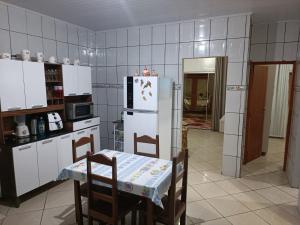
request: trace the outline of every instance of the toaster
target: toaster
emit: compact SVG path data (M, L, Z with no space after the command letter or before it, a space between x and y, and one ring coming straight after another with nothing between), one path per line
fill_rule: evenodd
M63 129L63 124L62 120L60 116L57 112L52 112L47 114L48 118L48 123L49 131L55 131Z

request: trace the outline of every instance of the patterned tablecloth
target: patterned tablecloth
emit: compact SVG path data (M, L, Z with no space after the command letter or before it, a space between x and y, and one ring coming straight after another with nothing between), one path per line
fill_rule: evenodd
M161 200L162 195L167 192L171 183L172 161L147 157L131 154L109 150L103 150L98 153L104 154L111 158L116 156L117 162L117 172L118 190L149 198L152 202L161 207L163 207ZM72 179L80 181L86 181L87 177L86 158L65 168L61 172L58 178L59 180ZM100 175L111 178L111 168L104 165L92 164L92 172Z

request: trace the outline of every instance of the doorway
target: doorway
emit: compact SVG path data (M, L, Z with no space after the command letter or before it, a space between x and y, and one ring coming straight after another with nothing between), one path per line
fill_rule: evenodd
M250 175L268 173L283 170L285 170L287 158L292 109L295 77L295 62L285 62L283 63L252 63L249 84L247 114L246 127L245 144L243 172L244 175Z

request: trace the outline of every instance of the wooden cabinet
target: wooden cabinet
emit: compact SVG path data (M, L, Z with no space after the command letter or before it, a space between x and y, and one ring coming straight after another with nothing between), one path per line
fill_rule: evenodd
M98 126L93 127L89 128L89 133L93 135L94 141L94 146L95 152L97 152L101 150L100 141L100 127Z
M77 78L78 86L77 84L78 91L76 92L80 95L91 95L92 93L91 73L91 68L86 66L78 66L78 71Z
M52 139L48 139L41 141L37 142L37 146L38 164L40 186L45 184L51 181L55 181L57 179L58 175L58 170L57 153L56 138L50 138Z
M47 102L46 89L45 78L44 65L43 63L31 62L23 62L23 66L24 82L25 87L26 107L27 109L31 109L38 108L47 107Z
M30 144L25 145L17 147L16 147L12 149L13 155L14 170L16 187L16 192L17 196L19 196L32 190L38 187L39 187L39 176L38 172L37 153L37 147L36 143L32 143Z
M26 109L25 92L24 87L23 74L22 65L23 61L0 59L0 91L1 107L1 111L12 111Z
M73 96L78 95L77 88L77 67L79 66L67 65L62 65L63 82L64 90L64 96Z
M57 137L57 144L58 162L58 168L59 174L62 170L62 169L69 165L70 165L73 163L72 150L72 145L73 135L72 133Z

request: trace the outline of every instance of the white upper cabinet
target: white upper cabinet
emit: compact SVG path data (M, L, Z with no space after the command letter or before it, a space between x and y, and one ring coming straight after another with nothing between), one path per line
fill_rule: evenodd
M24 78L25 90L26 104L26 108L29 109L47 107L47 100L46 91L45 78L44 65L43 63L31 62L23 62L23 70Z
M79 66L78 69L78 75L77 79L78 84L77 89L78 87L78 94L81 95L91 95L92 93L91 75L91 68L89 67L83 66Z
M64 96L74 96L78 94L77 91L77 66L67 65L62 65L63 79L64 92Z
M21 110L26 108L25 94L23 78L22 61L9 60L1 59L0 62L0 89L1 107L1 111L10 111Z

